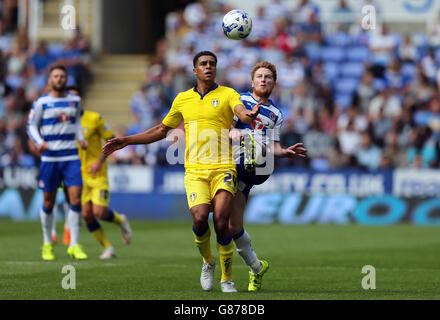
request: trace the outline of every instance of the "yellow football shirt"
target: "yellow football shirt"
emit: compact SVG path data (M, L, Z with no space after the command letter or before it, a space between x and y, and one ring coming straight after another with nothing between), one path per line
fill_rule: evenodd
M102 140L111 138L114 134L99 113L85 109L81 119L81 123L85 140L88 142L88 146L86 150L81 149L78 145L79 154L81 162L81 166L82 176L84 180L90 178L94 179L99 178L107 179L107 161L104 162L100 171L95 175L91 176L89 173L89 166L98 160L102 154Z
M185 164L185 168L212 169L226 167L236 167L232 159L232 151L231 144L229 140L229 129L232 123L234 115L234 108L241 103L240 96L234 89L215 84L209 91L202 95L194 88L178 94L173 103L169 112L162 122L166 127L177 128L183 120L186 137Z

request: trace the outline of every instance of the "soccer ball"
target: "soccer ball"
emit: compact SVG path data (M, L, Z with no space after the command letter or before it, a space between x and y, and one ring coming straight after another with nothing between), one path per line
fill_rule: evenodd
M236 40L241 40L247 37L250 33L252 29L252 21L249 15L245 12L241 10L233 10L224 15L222 26L224 33L229 39Z

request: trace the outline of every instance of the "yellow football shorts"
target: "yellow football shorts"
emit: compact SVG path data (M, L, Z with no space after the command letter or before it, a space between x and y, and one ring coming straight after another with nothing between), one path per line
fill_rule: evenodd
M90 201L94 204L106 207L109 205L110 195L108 183L107 179L83 179L83 184L81 200L82 205L84 205Z
M219 190L226 190L235 196L237 189L237 173L235 168L223 168L219 169L186 169L184 181L189 209L199 204L211 204L211 201Z

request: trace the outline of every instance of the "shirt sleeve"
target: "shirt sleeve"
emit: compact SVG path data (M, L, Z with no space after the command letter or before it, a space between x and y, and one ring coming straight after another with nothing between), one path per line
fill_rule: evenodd
M275 142L279 142L280 140L280 129L282 124L284 120L281 111L280 114L275 124L274 129L274 140Z
M114 135L114 134L113 130L111 130L107 122L103 119L101 115L99 115L99 117L97 121L98 122L97 126L98 132L101 137L105 139L109 139L113 137Z
M233 89L231 93L229 96L229 105L233 113L235 114L235 107L238 105L243 105L243 103L240 99L240 94L238 93L234 90Z
M81 122L82 110L82 106L80 101L79 101L75 116L75 132L77 140L80 141L84 140L84 136L83 134Z
M37 101L34 102L28 117L27 132L29 136L35 144L37 146L39 146L44 141L40 134L39 129L40 121L42 117L42 104Z
M183 117L179 109L180 94L174 100L169 112L168 113L165 117L162 122L165 126L172 128L177 128L183 120Z

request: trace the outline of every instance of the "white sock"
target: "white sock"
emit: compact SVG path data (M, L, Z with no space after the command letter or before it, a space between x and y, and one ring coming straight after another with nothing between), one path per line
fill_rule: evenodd
M71 207L68 213L68 222L70 233L70 247L72 247L77 244L79 243L80 227L81 219L80 213L74 211Z
M257 273L261 270L262 266L255 253L251 245L251 240L249 234L244 230L242 231L244 231L242 235L238 238L234 239L237 251L244 261L251 269L253 273Z
M40 218L42 227L44 243L52 243L52 240L51 233L53 221L53 209L52 212L48 214L43 211L43 209L40 209Z
M65 223L64 223L67 227L68 229L68 222L69 212L70 206L68 202L66 202L63 204L64 218Z
M55 234L56 236L56 213L54 209L53 212L51 215L53 217L52 221L51 234Z

